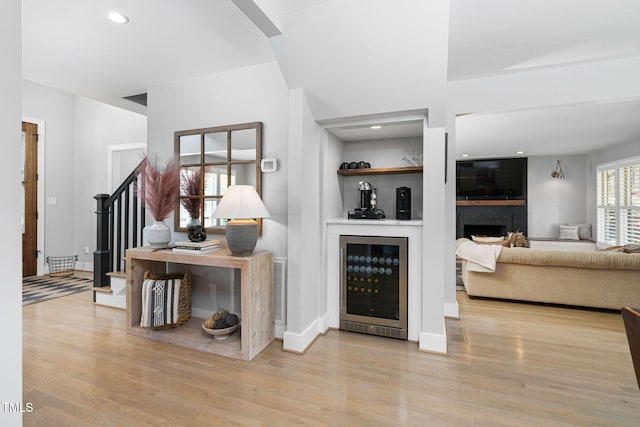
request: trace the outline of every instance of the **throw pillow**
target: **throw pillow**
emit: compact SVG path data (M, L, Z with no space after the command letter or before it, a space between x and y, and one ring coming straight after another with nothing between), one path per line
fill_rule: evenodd
M560 234L559 239L572 240L580 240L578 232L580 226L576 225L560 225Z
M149 271L145 271L142 289L142 305L140 326L155 329L168 329L183 325L190 320L192 307L192 279L190 269L182 273L155 274Z
M592 240L592 228L591 224L576 224L571 223L567 224L571 226L576 225L579 227L578 231L579 239L582 240Z
M472 235L472 241L476 242L491 243L497 243L501 242L505 240L505 236L497 236L493 237L485 236L478 236Z

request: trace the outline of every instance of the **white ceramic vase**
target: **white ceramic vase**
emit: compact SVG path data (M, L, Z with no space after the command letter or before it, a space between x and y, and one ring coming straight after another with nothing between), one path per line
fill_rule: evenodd
M147 241L152 248L167 248L171 240L171 232L170 228L166 225L164 221L155 220L153 224L150 226L145 227L147 237Z

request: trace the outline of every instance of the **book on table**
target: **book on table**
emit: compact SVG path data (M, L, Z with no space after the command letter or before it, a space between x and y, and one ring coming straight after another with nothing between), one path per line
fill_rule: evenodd
M216 251L220 249L221 248L217 245L205 248L200 248L196 249L192 248L187 248L175 247L171 250L174 252L180 253L195 254L202 254Z
M173 252L188 253L205 253L214 251L220 249L219 240L205 240L207 241L200 242L182 241L176 242Z
M181 248L188 248L199 249L211 247L215 246L219 246L220 241L216 239L206 240L201 242L183 241L179 241L175 243L175 246Z

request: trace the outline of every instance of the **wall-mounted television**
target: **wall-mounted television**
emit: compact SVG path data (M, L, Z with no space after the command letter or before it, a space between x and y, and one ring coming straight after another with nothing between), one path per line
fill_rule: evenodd
M527 189L527 158L501 158L499 159L484 159L456 161L456 190L457 200L489 200L526 199Z

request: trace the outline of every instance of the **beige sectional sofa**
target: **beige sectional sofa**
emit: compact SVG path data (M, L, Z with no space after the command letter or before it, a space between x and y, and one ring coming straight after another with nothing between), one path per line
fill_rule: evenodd
M473 296L558 304L613 309L620 309L625 306L640 307L640 254L603 251L561 251L503 247L496 261L495 272L483 272L469 271L467 261L462 260L462 278L468 295ZM468 239L462 238L457 240L457 247Z

